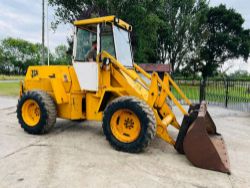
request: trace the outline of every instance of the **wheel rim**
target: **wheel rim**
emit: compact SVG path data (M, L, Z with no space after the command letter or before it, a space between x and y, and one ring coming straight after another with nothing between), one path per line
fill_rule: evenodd
M139 136L141 130L141 126L140 121L136 114L131 111L127 109L122 109L117 111L112 115L112 117L110 122L111 128L111 130L116 139L117 139L122 142L126 143L130 143L136 140Z
M39 123L40 119L40 108L36 101L32 100L33 99L29 99L25 101L22 107L22 117L24 121L28 126L33 127Z

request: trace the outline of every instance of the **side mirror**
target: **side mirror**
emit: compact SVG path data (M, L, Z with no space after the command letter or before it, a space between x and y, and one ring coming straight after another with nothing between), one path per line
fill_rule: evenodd
M104 58L102 62L103 62L103 65L109 65L111 61L110 60L109 58Z

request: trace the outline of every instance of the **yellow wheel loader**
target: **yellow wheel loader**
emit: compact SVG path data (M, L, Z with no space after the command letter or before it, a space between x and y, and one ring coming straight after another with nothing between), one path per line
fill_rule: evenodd
M20 97L17 107L17 117L22 128L30 134L42 134L47 133L53 128L57 117L70 120L87 120L102 121L102 128L107 140L116 150L135 153L140 152L147 147L156 135L173 146L179 153L186 154L187 158L197 167L229 173L229 161L222 137L216 132L216 127L207 110L206 103L192 104L167 73L162 80L155 72L150 75L137 65L133 61L130 39L130 33L133 27L114 16L106 16L97 18L75 21L74 44L72 66L29 66L26 76L20 87ZM181 126L177 121L175 115L168 104L170 100L177 106L184 116ZM176 90L190 108L187 112L174 95L172 90ZM179 132L176 139L168 133L168 126L176 128Z

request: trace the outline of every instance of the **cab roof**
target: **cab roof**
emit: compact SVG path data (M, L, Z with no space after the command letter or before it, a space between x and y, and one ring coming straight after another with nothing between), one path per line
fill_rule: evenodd
M100 17L87 19L74 21L74 25L76 26L80 26L93 24L106 23L111 23L119 26L126 30L131 32L132 30L132 26L127 23L124 21L120 19L113 15L111 16Z

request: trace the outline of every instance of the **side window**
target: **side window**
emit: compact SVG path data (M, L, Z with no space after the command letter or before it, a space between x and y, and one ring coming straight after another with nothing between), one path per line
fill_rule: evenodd
M113 32L111 24L103 24L101 27L101 51L105 50L106 51L112 55L112 56L116 57L115 50L113 34Z
M92 45L93 42L96 41L96 32L90 30L86 30L84 29L78 28L76 36L77 40L76 48L75 61L83 62L88 60L86 58L89 52L91 51Z

